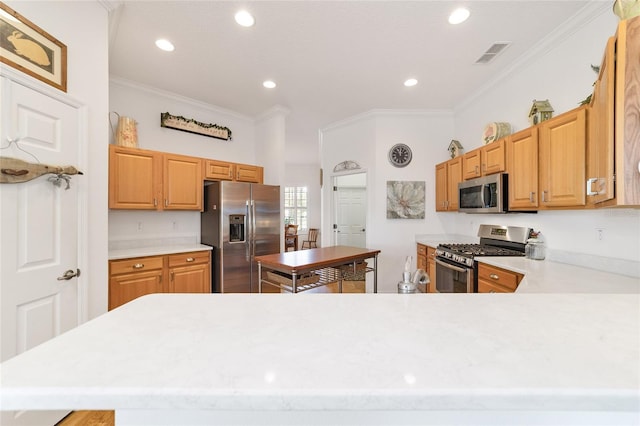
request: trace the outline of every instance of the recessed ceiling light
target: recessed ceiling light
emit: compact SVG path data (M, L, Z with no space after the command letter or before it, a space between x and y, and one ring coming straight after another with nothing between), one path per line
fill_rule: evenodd
M267 80L263 82L263 86L266 88L267 88L271 89L276 87L276 83L270 80Z
M470 12L468 9L464 8L458 8L451 13L448 20L450 24L459 24L465 21L470 16Z
M157 47L161 49L162 50L170 52L174 50L175 48L173 44L169 41L165 39L157 39L155 43Z
M405 80L404 85L407 87L411 87L417 85L418 81L416 79L412 78Z
M241 10L235 14L235 19L238 24L245 27L250 27L254 25L255 21L254 17L247 11L245 10Z

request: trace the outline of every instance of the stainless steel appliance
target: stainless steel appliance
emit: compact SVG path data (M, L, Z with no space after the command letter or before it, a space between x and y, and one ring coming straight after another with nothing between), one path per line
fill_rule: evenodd
M473 257L480 256L524 256L526 243L532 228L508 226L488 225L480 225L478 232L480 239L479 244L439 244L435 251L436 273L436 291L442 293L470 293L477 292L477 262Z
M275 186L235 182L206 182L204 190L204 210L201 214L201 243L213 246L212 291L226 293L241 293L258 292L257 264L253 258L257 255L262 255L280 252L281 219L280 214L280 186Z
M505 173L498 173L462 182L458 184L459 201L459 211L470 213L505 213L508 209L508 175Z

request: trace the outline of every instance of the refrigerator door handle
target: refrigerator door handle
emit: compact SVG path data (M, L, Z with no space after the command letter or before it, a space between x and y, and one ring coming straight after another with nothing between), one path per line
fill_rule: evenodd
M249 200L246 200L245 232L245 255L246 261L251 261L252 259L251 247L252 241L251 213L249 205Z
M256 226L256 221L255 216L256 218L255 209L255 203L253 199L251 201L250 229L251 249L251 261L253 261L255 256L255 249L256 241L255 243L256 234L255 230Z

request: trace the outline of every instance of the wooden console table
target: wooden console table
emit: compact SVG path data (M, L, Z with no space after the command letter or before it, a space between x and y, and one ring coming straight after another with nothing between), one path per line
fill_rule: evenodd
M374 282L374 293L377 293L377 257L380 251L363 248L344 246L333 246L259 256L254 257L258 263L259 287L261 293L263 284L271 285L290 292L295 293L326 285L338 281L338 290L342 293L342 280L359 277L369 272L373 272ZM373 267L369 266L364 260L373 258Z

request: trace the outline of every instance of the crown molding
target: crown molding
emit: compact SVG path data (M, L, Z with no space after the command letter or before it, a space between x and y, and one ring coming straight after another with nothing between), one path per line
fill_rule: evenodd
M419 117L426 118L430 117L447 118L453 118L454 114L452 110L448 110L434 109L430 110L420 109L374 109L331 123L319 130L321 132L331 131L357 122L372 118L391 117Z
M255 122L254 118L241 114L237 112L196 100L167 91L166 91L132 81L119 77L111 75L109 79L110 84L113 84L134 89L151 94L167 98L190 105L197 108L220 114L231 116L238 119L252 123Z
M543 56L558 46L561 42L575 33L587 24L603 14L608 12L611 13L611 2L590 1L579 11L543 38L526 53L518 58L494 76L495 77L453 108L455 112L463 109L475 101L481 96L502 82L509 76L516 73L524 68L532 61L539 57Z

